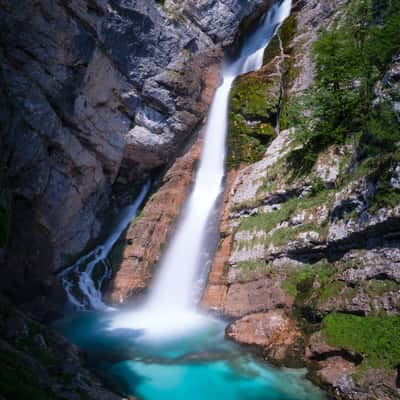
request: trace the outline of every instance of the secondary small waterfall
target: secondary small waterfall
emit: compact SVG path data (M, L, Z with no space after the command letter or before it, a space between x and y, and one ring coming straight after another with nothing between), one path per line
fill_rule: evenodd
M62 271L60 275L62 282L70 303L79 310L84 310L90 308L99 310L108 308L102 300L102 295L101 291L104 280L110 278L111 270L107 257L121 235L136 215L146 196L150 188L150 180L143 186L138 196L132 204L122 209L115 222L112 230L105 242L79 259L76 263ZM101 276L96 279L93 278L95 268L100 266L102 270Z
M243 49L235 61L225 63L223 71L223 82L216 92L210 111L204 139L203 153L192 192L186 202L172 239L158 267L156 276L148 294L140 304L123 309L71 314L56 324L56 328L78 346L87 350L88 364L97 368L100 375L105 377L123 398L132 396L146 400L217 400L224 398L231 400L277 399L282 400L326 400L325 395L304 378L306 371L275 368L250 354L225 338L226 322L202 312L195 307L202 287L200 283L208 271L210 244L216 242L214 231L223 188L225 149L229 96L232 83L237 75L260 68L262 64L264 49L282 22L290 14L291 0L279 1L259 23L256 30L249 36ZM91 289L93 282L92 275L98 275L98 266L93 274L91 259L105 261L111 244L136 211L143 200L149 186L145 186L141 194L121 221L104 244L72 267L66 279L70 284L70 295L77 295L78 304L104 307L97 284ZM81 285L87 292L82 301L83 290L78 290Z
M223 70L223 82L216 92L210 109L200 164L197 172L193 190L186 204L174 235L161 261L147 300L139 310L127 315L120 316L114 321L113 328L120 328L129 326L164 335L171 331L176 332L180 325L198 324L199 315L194 312L195 284L201 265L206 233L207 222L223 189L226 137L227 132L229 95L233 81L239 75L261 68L265 49L282 22L289 16L291 8L291 0L277 1L265 16L255 31L249 35L237 59L230 63L225 62Z

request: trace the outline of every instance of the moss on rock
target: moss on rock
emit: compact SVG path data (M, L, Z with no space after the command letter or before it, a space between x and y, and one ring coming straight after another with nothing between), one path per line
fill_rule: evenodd
M228 141L228 157L227 161L230 168L239 166L242 163L252 163L261 159L266 150L267 146L275 136L275 127L279 104L279 80L271 74L271 68L267 66L259 71L240 76L236 79L233 85L230 96L229 128Z
M323 333L327 342L329 345L342 348L363 354L364 359L362 367L391 369L400 364L400 315L392 316L362 317L350 314L332 313L323 319Z

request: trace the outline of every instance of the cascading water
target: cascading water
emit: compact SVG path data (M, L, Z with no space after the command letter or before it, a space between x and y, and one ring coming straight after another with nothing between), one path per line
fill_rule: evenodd
M289 16L291 8L291 0L284 0L276 3L263 19L258 27L248 38L238 58L233 63L225 63L223 71L223 82L217 90L210 109L204 140L204 147L193 190L186 204L176 231L158 268L159 272L156 276L147 300L140 310L116 318L113 324L114 328L130 327L143 329L150 335L180 334L180 328L189 329L201 322L202 318L194 309L195 290L193 290L199 271L208 219L222 190L222 185L224 174L225 148L227 128L229 96L233 81L239 75L261 68L265 49L282 22ZM175 321L174 327L169 321Z
M194 306L196 298L195 287L201 269L205 270L204 254L208 247L209 224L214 221L217 200L221 193L224 172L225 142L229 94L232 83L238 74L258 69L262 64L264 49L280 24L289 15L291 0L285 0L276 4L249 39L236 61L225 65L223 83L217 91L211 108L204 143L204 148L194 187L180 219L176 232L162 260L153 286L144 304L133 312L125 313L117 310L74 314L57 323L57 329L78 345L88 350L94 367L99 369L99 373L106 376L125 396L134 395L146 400L218 400L222 398L233 400L325 400L323 393L304 379L305 370L276 369L252 356L225 339L225 323L197 312Z
M102 300L101 288L105 279L109 278L111 270L109 267L107 258L111 250L123 232L135 216L139 208L143 202L150 188L150 182L147 182L143 187L140 192L134 203L124 208L119 215L110 235L105 242L81 258L74 264L64 270L60 275L70 303L79 310L84 310L90 308L100 310L108 308ZM94 268L99 265L102 267L102 272L101 277L95 280L93 277Z

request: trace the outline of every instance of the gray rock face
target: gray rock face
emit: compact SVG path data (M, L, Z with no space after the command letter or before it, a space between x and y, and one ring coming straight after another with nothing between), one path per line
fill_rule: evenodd
M329 146L319 153L309 171L298 173L299 164L290 159L290 151L301 149L301 144L291 139L294 128L287 124L268 148L261 161L230 171L220 227L221 238L202 303L216 312L234 319L228 334L234 340L253 343L265 350L268 346L268 332L258 329L259 313L282 311L304 323L302 335L306 348L302 356L311 371L309 375L328 387L335 398L358 400L399 398L399 378L397 365L387 370L381 367L372 367L365 362L369 354L354 351L353 345L335 345L327 328L328 314L348 315L365 322L374 318L391 319L400 313L399 257L400 205L399 191L400 173L398 155L387 157L385 153L376 155L372 164L362 163L355 144ZM329 28L337 16L341 17L347 1L338 0L322 2L312 0L295 2L291 18L295 19L295 34L288 47L287 57L293 66L293 77L284 85L289 107L313 85L313 68L311 46L317 37L321 28ZM376 86L374 105L378 111L381 103L396 116L399 99L399 58L395 56L384 77ZM343 332L352 337L351 327L343 322ZM339 317L335 323L335 332L340 332L342 327ZM379 340L379 335L370 328L371 338ZM275 361L275 355L265 352L266 356Z
M0 92L1 158L6 165L6 186L14 194L13 211L13 233L3 273L8 275L7 286L20 298L29 299L33 292L44 292L40 289L43 278L70 263L100 231L102 214L107 206L112 186L118 176L131 187L137 187L156 168L165 167L176 157L185 142L194 132L204 116L218 79L206 84L207 75L221 60L221 43L231 44L242 21L261 7L270 4L268 0L247 1L231 0L196 3L183 1L168 2L163 6L152 0L58 0L20 1L0 0L0 72Z

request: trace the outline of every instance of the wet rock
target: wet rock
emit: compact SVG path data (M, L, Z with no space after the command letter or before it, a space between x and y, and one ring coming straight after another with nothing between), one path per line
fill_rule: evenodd
M354 385L351 375L356 371L355 364L351 362L346 360L339 356L335 356L327 359L319 363L319 369L317 375L323 383L336 388L340 387L342 392L346 392L347 391L351 392Z
M104 388L96 376L84 366L84 361L80 352L64 338L49 328L40 324L29 318L11 305L6 299L0 296L0 322L5 321L0 330L0 348L1 354L0 367L5 377L12 375L15 381L19 381L19 386L13 391L14 387L7 387L8 398L31 398L33 392L40 398L50 397L55 399L68 398L83 398L101 400L117 400L121 397Z
M206 2L200 5L181 1L167 2L164 7L154 1L137 0L128 2L114 0L85 2L80 0L53 2L46 0L17 2L6 0L0 3L1 47L0 63L3 78L0 83L0 122L6 134L2 139L1 158L8 161L7 181L14 196L12 241L5 257L6 268L2 268L2 288L21 303L42 295L41 282L57 270L70 264L91 243L99 236L105 211L110 204L110 194L117 179L130 187L138 188L155 169L170 166L203 119L220 76L216 73L222 57L221 43L231 44L242 21L270 5L268 1L250 1Z
M163 247L166 243L173 228L187 194L190 188L193 178L195 164L199 157L200 151L200 141L197 141L185 155L178 159L167 173L159 190L148 202L140 214L128 229L123 240L113 251L111 257L115 274L108 287L106 295L112 303L123 303L133 295L145 290L152 275L154 266L159 259Z

